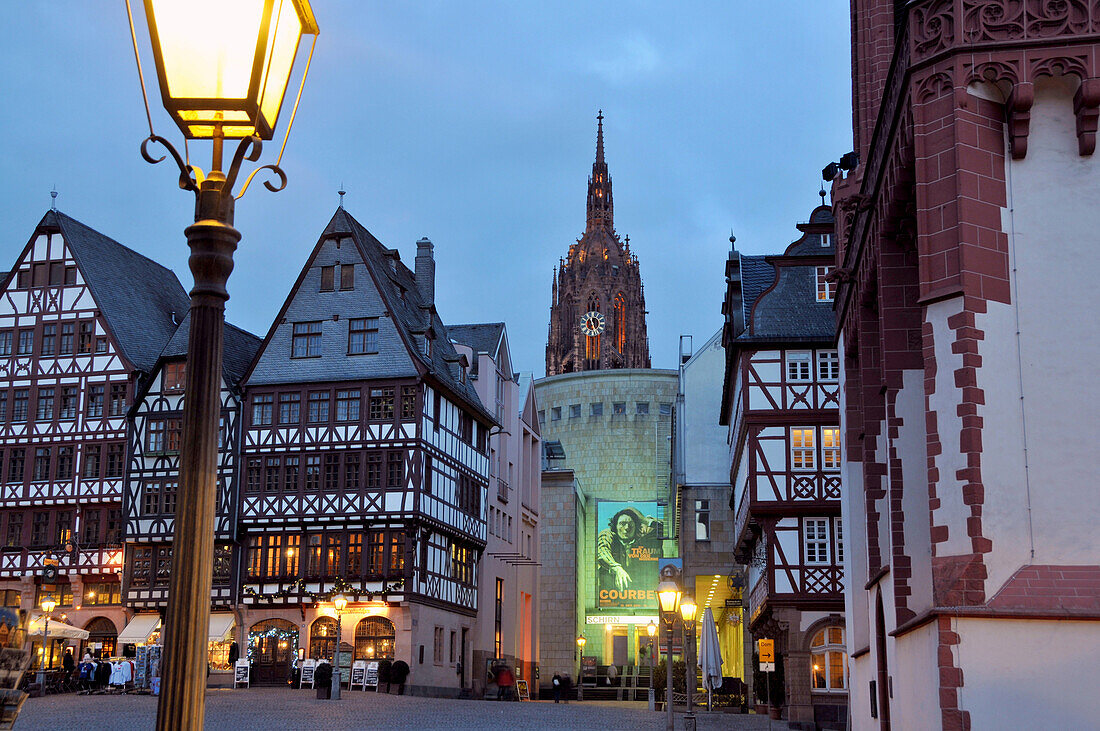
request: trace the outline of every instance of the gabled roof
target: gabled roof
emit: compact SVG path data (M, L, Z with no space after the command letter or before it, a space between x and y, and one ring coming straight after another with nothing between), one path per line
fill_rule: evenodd
M235 389L258 351L262 342L260 338L229 323L225 323L223 339L223 374L227 385ZM187 355L191 317L189 311L160 356L163 359L183 357Z
M49 210L38 224L38 229L56 230L60 231L125 358L138 369L147 373L153 369L162 350L177 328L176 322L189 310L190 299L174 273L165 267L130 249L59 211Z
M372 234L341 207L337 209L323 231L304 268L268 333L264 347L270 340L301 285L312 262L327 240L337 237L348 237L353 241L376 289L390 316L408 356L422 374L435 380L477 412L485 421L496 423L495 418L485 409L468 379L463 380L458 354L451 342L448 331L436 312L434 306L423 302L413 272L400 261L399 253L382 245ZM430 357L423 344L429 332L433 337ZM262 356L258 356L245 374L246 379L250 378ZM391 376L404 376L410 373L395 373ZM381 372L371 377L384 377Z

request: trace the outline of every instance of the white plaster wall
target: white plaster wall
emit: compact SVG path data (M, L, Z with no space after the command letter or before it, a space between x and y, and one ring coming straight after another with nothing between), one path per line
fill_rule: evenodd
M841 504L845 543L844 582L845 609L847 632L846 636L849 655L854 652L869 645L870 632L865 590L863 588L868 572L866 520L862 463L852 459L847 450L847 409L841 408L839 413L842 439L842 497ZM845 344L842 334L838 341L838 350L841 364L845 362ZM841 368L840 394L845 394L844 373ZM852 663L853 674L857 663Z
M851 721L851 729L855 730L866 729L870 731L878 729L878 721L870 717L869 682L876 676L871 654L867 653L854 660L849 659L849 717Z
M956 472L968 466L966 458L960 451L961 418L957 412L959 392L955 384L954 372L962 366L962 354L953 353L951 348L956 333L948 327L948 319L962 310L962 297L927 305L925 312L926 321L932 325L936 365L935 390L928 397L928 409L937 414L937 429L942 450L935 460L939 478L936 487L936 496L940 501L940 506L932 512L932 524L949 526L948 541L938 544L937 555L944 556L968 554L972 552L972 546L966 530L966 519L970 514L970 508L963 503L961 482L956 476Z
M921 731L940 728L941 720L938 699L939 678L938 663L938 627L935 621L896 639L889 638L888 643L896 647L895 655L898 664L890 666L889 672L893 680L893 696L890 701L892 728L902 731L908 730ZM866 697L869 693L864 686L863 692Z
M964 685L959 692L960 709L970 712L973 731L1000 729L1096 729L1100 713L1100 695L1097 691L1097 668L1096 648L1100 646L1100 623L1089 622L1019 620L960 619L955 622L963 642L958 646L957 660L963 672Z
M902 461L904 531L905 553L911 558L912 574L910 581L911 594L908 604L909 609L918 614L932 607L932 582L929 510L924 380L924 371L915 369L902 372L903 386L895 398L895 415L903 421L894 445Z
M1009 206L1003 216L1012 256L1013 296L1012 305L991 304L977 324L986 332L978 383L986 395L983 476L986 485L983 527L995 550L985 559L990 572L987 591L993 594L1021 564L1100 564L1100 500L1096 500L1095 432L1100 391L1094 368L1100 359L1100 289L1096 287L1094 265L1100 221L1100 160L1079 156L1072 103L1076 81L1047 79L1037 82L1026 159L1008 162ZM1030 485L1031 530L1028 525L1028 489ZM1029 556L1032 538L1036 555Z
M721 329L684 365L685 424L684 467L686 485L729 484L729 466L726 444L726 428L719 424L725 364L725 352L721 343Z

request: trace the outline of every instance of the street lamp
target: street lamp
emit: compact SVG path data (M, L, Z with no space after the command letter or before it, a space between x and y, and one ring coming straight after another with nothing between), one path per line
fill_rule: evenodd
M656 624L651 619L646 628L649 638L649 650L650 670L648 700L648 710L652 712L655 708L655 695L653 683L653 678L655 665L654 648L654 639L657 629Z
M333 684L330 695L330 700L341 700L341 694L340 649L341 635L342 637L341 624L341 615L347 605L348 601L346 597L342 594L338 594L333 600L336 615L337 625L337 631L336 644L334 652L334 667L332 679Z
M46 668L47 658L49 654L48 633L48 625L50 615L57 605L57 604L50 593L41 601L41 607L44 613L44 630L42 648L42 656L38 678L39 692L43 697L45 694Z
M694 660L694 631L697 609L697 605L691 597L687 596L682 599L680 606L680 612L684 627L685 637L684 659L685 663L685 683L687 694L687 717L694 719L692 715L693 699L696 683ZM688 722L689 727L694 724Z
M165 622L163 680L157 715L157 731L203 728L207 644L213 559L224 310L227 280L233 267L232 256L241 235L233 226L235 197L233 191L242 162L259 160L263 140L272 138L302 35L313 35L315 45L318 28L307 0L144 0L146 19L163 104L187 140L212 139L212 163L208 175L182 157L169 141L154 132L147 96L145 102L150 134L142 143L141 154L150 164L162 161L149 153L150 142L162 145L180 169L179 186L196 194L194 223L185 230L195 284L192 290L178 500L173 539L176 550L171 572ZM279 182L264 181L271 192L286 187L280 154L276 162L251 172L237 197L243 195L258 170L269 169ZM223 172L223 140L241 139L227 170ZM143 96L145 88L132 16L130 25Z
M667 731L674 731L672 695L673 684L672 653L673 629L682 594L681 589L673 582L667 581L661 583L658 588L658 596L662 620L666 627L666 683Z
M583 651L587 641L585 636L582 633L577 639L579 664L578 664L577 687L577 701L583 701Z

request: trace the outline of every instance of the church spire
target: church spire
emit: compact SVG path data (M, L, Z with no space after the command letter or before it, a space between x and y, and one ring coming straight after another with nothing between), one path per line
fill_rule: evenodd
M598 118L596 157L589 180L587 210L587 232L591 233L596 229L602 228L610 232L614 231L613 222L612 184L604 156L604 147L602 122L603 118L601 109Z

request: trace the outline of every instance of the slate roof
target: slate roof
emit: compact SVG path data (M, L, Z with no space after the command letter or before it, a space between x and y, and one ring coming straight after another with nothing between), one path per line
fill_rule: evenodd
M227 384L236 388L262 344L262 339L229 323L225 323L223 339L223 373ZM187 352L191 317L189 310L175 333L161 354L161 358L168 358L186 356Z
M138 369L147 373L154 368L162 350L177 329L175 318L182 318L189 308L190 299L175 274L167 268L130 249L59 211L49 210L39 223L38 228L54 228L60 231L125 358Z
M495 323L467 324L449 326L448 330L451 340L474 349L475 356L480 353L486 353L495 358L497 349L500 343L505 327L505 323Z
M760 296L772 283L775 277L775 271L773 265L767 261L767 257L761 256L740 255L741 266L742 300L744 311L744 321L748 323L752 307Z
M355 240L374 281L378 284L379 291L393 315L393 319L411 353L435 378L464 400L489 422L496 423L496 419L482 404L470 380L462 381L458 354L451 342L448 330L432 307L425 307L416 284L414 272L398 260L397 252L384 246L364 227L341 207L335 213L322 234L322 238L335 234L348 234ZM419 338L430 330L434 333L431 358L418 346Z

